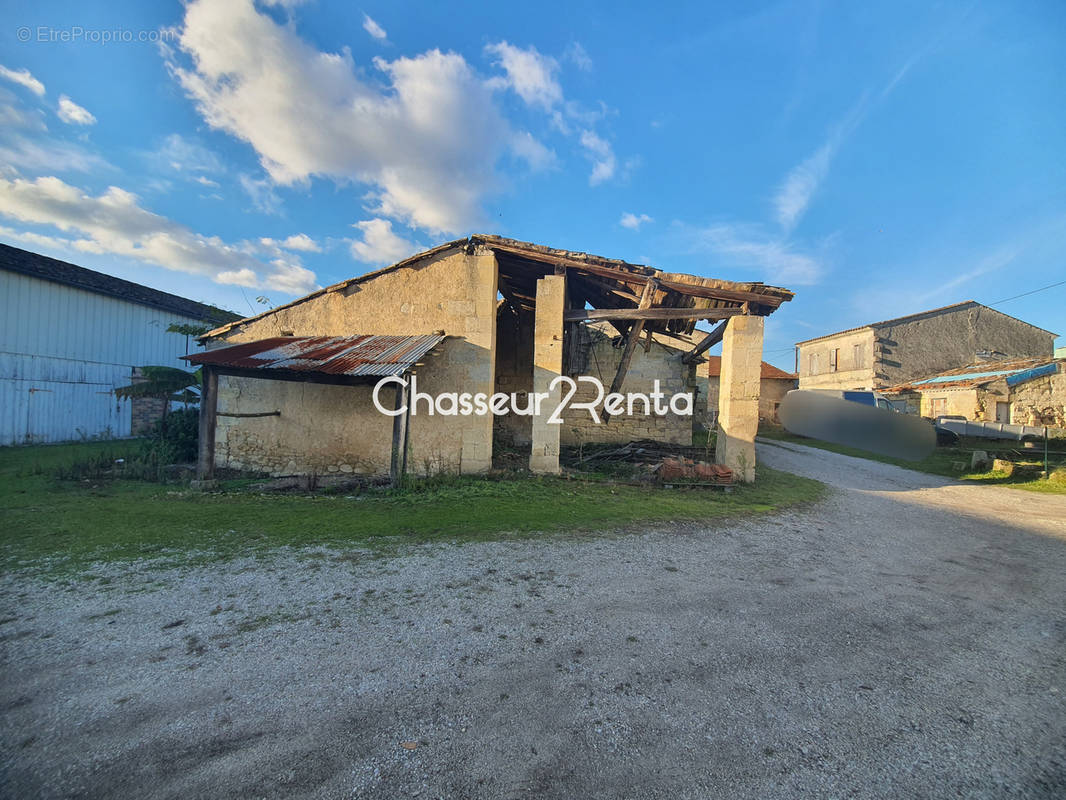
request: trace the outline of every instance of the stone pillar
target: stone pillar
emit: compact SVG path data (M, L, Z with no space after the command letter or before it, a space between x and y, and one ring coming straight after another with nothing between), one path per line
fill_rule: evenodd
M498 291L498 266L494 253L480 250L476 254L464 257L471 272L474 299L474 310L464 318L462 333L470 350L464 352L464 357L469 358L466 368L467 372L461 391L491 395L495 390L497 299ZM461 473L478 473L490 470L492 466L493 416L489 414L461 418L462 432Z
M764 318L760 316L737 316L730 319L724 333L719 386L718 415L718 428L716 448L716 461L734 470L738 480L751 483L755 478L755 450L754 441L759 421L759 404Z
M532 393L548 393L548 399L541 404L541 413L532 417L532 445L530 459L530 470L535 473L559 474L559 453L561 424L548 424L549 418L561 399L562 390L549 391L550 382L562 373L564 324L563 315L566 304L566 278L561 275L550 275L537 281L534 327L533 379Z

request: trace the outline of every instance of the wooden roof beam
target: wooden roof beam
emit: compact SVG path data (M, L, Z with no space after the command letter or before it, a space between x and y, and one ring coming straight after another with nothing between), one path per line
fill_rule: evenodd
M743 315L743 310L739 308L706 308L702 309L663 307L651 307L647 308L601 309L573 309L564 312L564 322L571 322L589 320L621 320L642 321L722 319Z
M705 351L719 342L724 338L725 329L728 323L728 319L725 319L707 334L696 346L682 357L682 363L688 364L693 362L699 358Z

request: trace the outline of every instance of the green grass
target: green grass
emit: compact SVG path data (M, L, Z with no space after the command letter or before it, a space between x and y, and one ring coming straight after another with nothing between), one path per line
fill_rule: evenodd
M22 448L0 448L0 564L6 570L26 568L49 573L77 571L96 561L158 559L160 563L188 564L260 553L286 546L368 547L381 552L407 542L473 541L546 532L615 529L642 523L709 520L742 513L761 513L817 499L825 488L819 482L760 467L758 482L726 494L719 490L668 490L562 478L456 479L428 482L400 492L371 492L356 496L261 494L247 490L247 481L223 483L223 492L203 494L180 486L118 480L58 481L56 472L86 458L125 457L136 451L140 444L111 442Z
M972 452L979 449L994 454L999 448L994 441L972 439L962 441L958 447L938 447L927 457L919 461L908 461L878 454L856 448L795 435L781 428L762 426L759 431L759 437L774 440L799 444L866 459L895 465L906 469L988 485L1001 485L1023 490L1055 494L1066 494L1066 480L1045 480L1033 475L1032 470L1021 471L1011 476L1001 472L973 472L970 467ZM1053 471L1063 463L1052 460L1050 466ZM1063 445L1056 445L1055 449L1063 449ZM965 465L961 470L959 464Z

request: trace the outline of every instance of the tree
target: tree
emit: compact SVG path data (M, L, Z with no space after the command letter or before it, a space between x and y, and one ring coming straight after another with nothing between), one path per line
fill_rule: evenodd
M164 399L163 416L164 424L171 401L183 402L186 406L199 403L199 392L202 380L202 370L191 372L168 366L145 366L140 368L142 380L125 387L115 389L116 396L125 399L144 397Z

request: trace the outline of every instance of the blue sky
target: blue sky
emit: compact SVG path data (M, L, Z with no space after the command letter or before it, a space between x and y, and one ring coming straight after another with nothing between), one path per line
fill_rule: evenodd
M438 4L200 0L188 3L4 3L0 47L0 240L248 314L470 232L486 232L708 276L785 285L797 296L767 323L766 360L791 370L793 342L843 328L969 299L991 304L1066 279L1066 4L1059 2L937 3L755 2L646 5L611 3ZM1042 327L1066 334L1065 284L995 306Z

